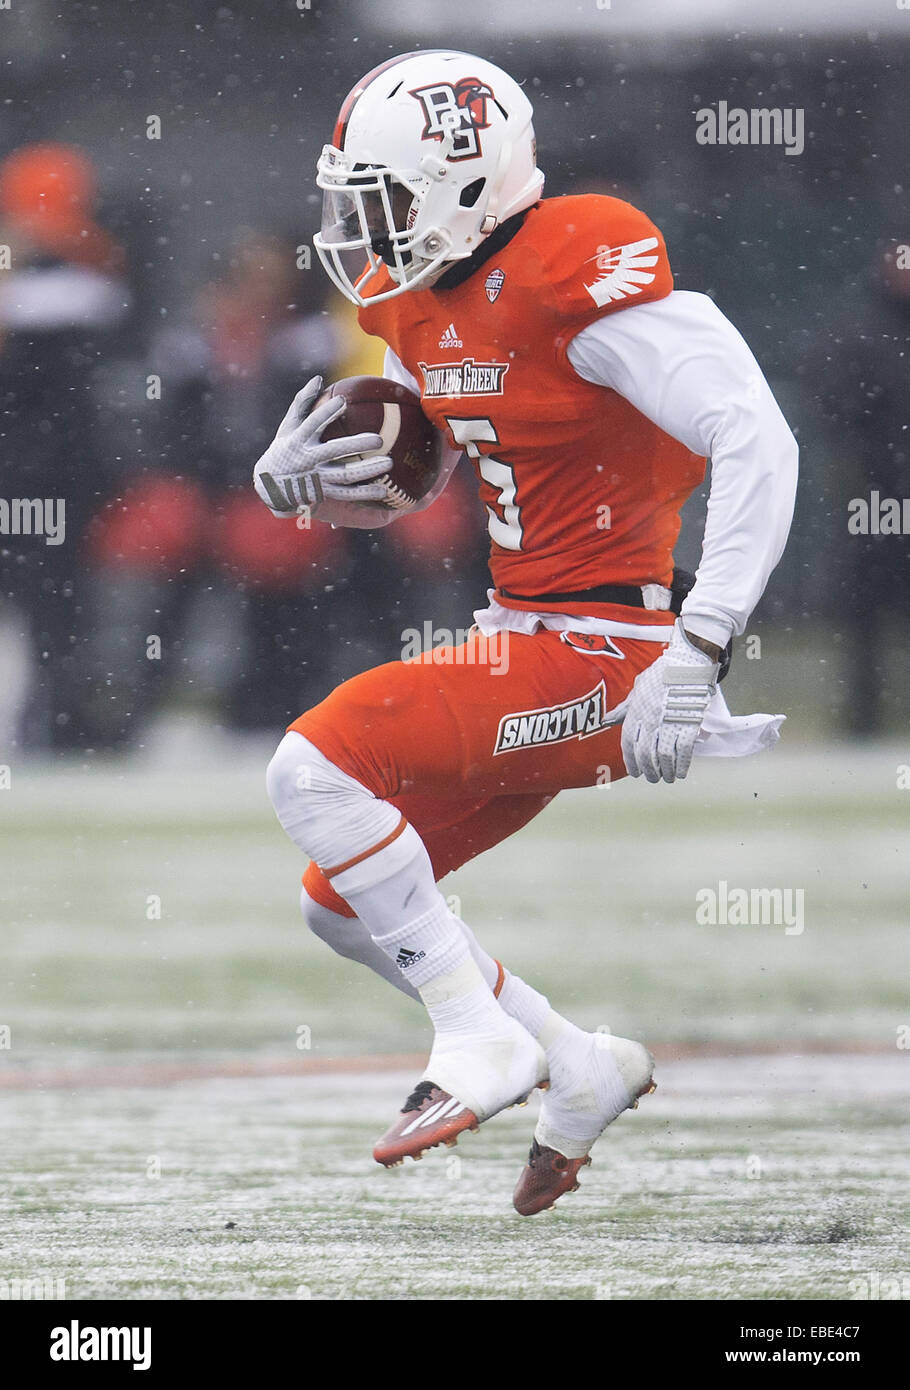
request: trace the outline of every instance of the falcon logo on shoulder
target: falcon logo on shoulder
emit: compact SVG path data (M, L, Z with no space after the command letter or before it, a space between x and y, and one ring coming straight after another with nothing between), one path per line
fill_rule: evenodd
M447 158L451 160L474 158L482 154L479 133L490 126L487 117L487 101L496 99L492 89L477 78L464 78L456 84L439 83L412 90L409 94L420 101L426 122L420 139L442 139L450 130L453 134L453 147Z
M615 248L604 245L598 248L596 255L588 259L596 262L596 268L599 273L593 281L585 286L598 308L628 296L640 294L642 287L652 283L656 274L647 268L658 265L658 254L645 254L657 250L658 237L651 237Z

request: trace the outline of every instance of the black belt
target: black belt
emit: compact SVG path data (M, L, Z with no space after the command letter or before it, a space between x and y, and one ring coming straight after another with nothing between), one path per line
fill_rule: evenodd
M517 594L500 587L499 592L505 597L525 602L566 603L609 603L638 608L646 608L641 586L602 585L583 591L568 593L553 593L530 596ZM669 611L679 616L683 599L694 585L696 575L679 567L674 567L670 589L671 597L669 609L655 611Z
M505 597L527 602L562 603L610 603L639 608L645 608L643 595L640 587L605 585L573 593L557 593L522 596L500 587L498 592ZM670 588L671 598L669 610L664 610L679 616L683 600L694 585L695 574L675 566ZM732 657L732 637L721 655L718 681L722 681L728 673Z
M583 591L539 594L531 596L518 594L501 587L499 591L504 597L526 602L563 603L608 603L644 609L645 605L641 587L612 585L603 585ZM669 611L679 612L679 608L673 608L677 596L671 592L671 603ZM684 595L680 594L679 599L680 604Z

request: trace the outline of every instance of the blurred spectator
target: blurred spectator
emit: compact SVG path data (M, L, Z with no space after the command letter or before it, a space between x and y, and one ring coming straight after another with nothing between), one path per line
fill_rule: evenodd
M853 498L869 504L870 514L876 510L872 494L879 493L879 511L887 499L903 500L910 491L910 399L907 364L910 359L910 242L896 240L878 248L864 296L852 306L844 324L835 328L812 370L813 385L837 441L841 466L836 524L842 531L838 618L846 637L846 727L857 736L881 731L887 672L887 625L906 614L906 589L910 579L910 534L884 534L873 524L864 528L860 510L848 507ZM851 513L857 520L848 531Z
M7 259L0 275L0 443L2 447L2 498L20 522L9 520L0 537L0 594L28 635L37 669L31 684L21 740L28 746L68 747L77 744L91 694L84 652L83 536L88 519L110 485L96 434L92 383L96 366L111 344L130 304L122 250L94 220L95 172L89 159L77 149L55 144L22 146L0 165L0 253ZM53 542L43 526L49 516L62 528Z
M242 231L223 279L200 290L188 318L158 333L151 345L150 391L154 401L151 459L98 518L92 536L98 665L106 688L96 739L114 745L138 733L168 687L186 687L200 664L192 650L192 611L204 597L214 597L222 646L214 683L225 696L225 717L235 727L279 726L296 715L315 686L324 695L320 676L327 656L315 636L337 606L352 564L347 533L316 525L307 529L273 520L251 491L252 465L270 441L295 392L315 373L335 378L343 340L318 300L315 277L297 272L294 244L259 232ZM310 662L310 642L321 654L318 663Z

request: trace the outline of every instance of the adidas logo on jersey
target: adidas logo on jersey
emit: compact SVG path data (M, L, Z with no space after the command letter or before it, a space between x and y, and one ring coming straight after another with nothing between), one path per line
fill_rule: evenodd
M415 952L403 947L401 947L396 957L396 963L403 971L427 956L425 951Z
M602 307L614 301L641 293L641 287L652 283L656 275L646 268L658 265L658 256L642 254L658 248L658 239L654 236L616 248L600 246L594 259L599 273L594 281L584 287L598 306Z
M446 348L459 349L463 348L463 342L458 336L453 323L451 323L443 333L438 343L438 348Z

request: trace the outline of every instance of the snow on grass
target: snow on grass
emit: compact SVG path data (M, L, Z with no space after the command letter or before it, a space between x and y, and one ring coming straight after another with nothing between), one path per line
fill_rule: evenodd
M65 1277L69 1297L392 1299L826 1299L848 1297L853 1278L870 1273L899 1274L910 1269L905 1120L910 1091L910 1062L898 1053L877 1057L748 1058L674 1063L661 1068L658 1091L602 1138L579 1191L539 1218L519 1218L509 1200L533 1128L534 1106L505 1113L457 1145L388 1173L373 1163L369 1150L414 1080L410 1075L196 1082L159 1090L21 1094L7 1098L0 1157L4 1173L0 1277Z

